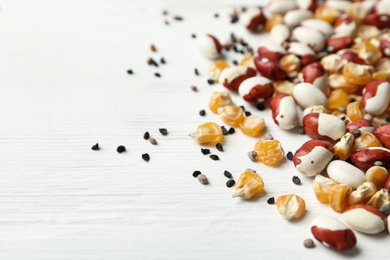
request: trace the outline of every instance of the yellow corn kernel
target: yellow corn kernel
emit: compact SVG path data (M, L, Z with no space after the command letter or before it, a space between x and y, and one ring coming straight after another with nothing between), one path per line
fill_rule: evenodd
M353 146L353 152L356 152L365 149L369 147L376 147L380 146L380 143L376 136L370 132L366 132L364 133L355 139Z
M265 165L272 166L274 165L282 159L284 155L284 152L280 142L277 140L259 140L255 145L254 150L257 154L257 160L265 164Z
M345 91L346 93L351 94L355 93L358 89L359 86L355 84L351 84L346 82L344 76L341 74L333 74L328 77L328 82L331 88L334 89L341 89Z
M256 68L254 62L254 56L250 54L246 54L248 55L245 55L242 59L240 63L241 66L246 66L252 68L256 70Z
M349 157L351 156L353 147L354 139L355 139L353 135L350 133L346 133L340 140L339 142L334 145L334 154L339 156L340 160L344 160L344 161Z
M217 113L218 113L218 109L227 105L234 105L234 104L229 93L227 92L214 92L209 102L209 107L212 112Z
M241 174L239 179L237 182L235 192L232 197L240 197L244 199L249 199L257 195L264 187L264 183L261 177L257 174L251 171L245 171L245 172Z
M215 81L218 81L219 77L219 76L223 70L230 66L225 62L227 61L221 60L217 60L217 61L210 65L209 69L208 70L207 74L209 78Z
M248 117L246 117L240 122L239 127L243 134L247 135L248 136L254 137L258 136L260 132L264 129L265 123L264 119L261 117L252 115Z
M360 25L358 28L357 33L356 33L358 38L359 38L363 41L367 41L373 38L380 37L378 36L382 33L381 32L376 26L368 25Z
M360 102L352 102L348 104L346 110L347 108L347 112L346 113L349 118L353 121L357 120L364 117L365 113L363 107Z
M331 190L329 194L329 203L332 209L337 212L342 212L346 206L348 202L348 199L351 193L352 189L349 185L343 184L336 184Z
M378 190L383 188L387 179L389 174L388 173L387 169L381 166L371 166L366 172L366 179L368 182L372 182L375 185Z
M305 213L305 209L306 205L304 200L300 197L294 194L287 194L289 195L284 195L279 197L276 202L277 208L280 214L282 215L287 219L299 218L300 217Z
M377 190L376 186L371 182L364 182L364 183L359 186L358 186L356 190L352 192L348 199L348 204L351 205L362 204L366 204L376 192Z
M337 110L342 107L343 108L344 108L348 105L349 101L348 94L344 91L341 89L337 89L333 91L332 91L328 99L328 108L332 110Z
M378 128L379 127L383 124L388 124L387 117L388 119L389 114L385 113L382 114L378 116L373 117L371 121L371 122L374 126L374 127Z
M240 123L243 119L244 112L242 108L243 107L233 106L228 105L218 109L218 113L220 117L226 124L236 127L238 127Z
M384 205L390 204L390 196L387 189L382 189L378 191L377 191L367 204L368 205L370 205L380 210Z
M354 2L347 8L346 13L349 16L353 18L359 24L361 23L364 18L367 14L367 8L364 6L363 6L361 2Z
M373 80L382 80L389 81L390 77L389 78L389 73L385 71L377 71L373 73Z
M278 14L274 14L266 21L265 28L266 32L268 32L269 33L272 29L273 27L279 24L283 24L284 20L282 15Z
M322 58L320 62L327 71L328 71L329 75L341 73L342 71L343 66L347 63L347 60L343 59L342 58L340 55L336 54L330 54Z
M352 62L348 62L343 68L343 75L346 82L350 84L357 85L364 85L371 81L372 77L373 68L370 66L357 64Z
M218 124L211 122L209 122L198 126L195 131L190 132L189 136L195 139L195 141L199 143L199 144L206 143L216 143L221 141L223 136L223 133L221 128Z
M295 86L296 85L291 82L286 80L279 80L281 81L276 81L273 83L274 87L274 96L278 95L278 94L282 93L286 94L291 95L293 94L293 90Z
M312 187L315 194L318 200L322 203L329 203L330 192L337 184L336 182L331 179L318 174L317 174L313 183Z
M370 41L365 41L363 42L357 46L358 52L359 57L366 61L367 64L371 64L372 65L376 63L382 56L380 49L372 44Z
M298 72L300 70L301 62L301 61L296 55L292 54L289 54L282 57L279 62L280 66L285 70L288 75L289 75L294 72Z
M340 13L338 10L330 7L323 6L319 6L315 11L315 13L314 18L319 19L325 21L329 23L332 23L339 17Z

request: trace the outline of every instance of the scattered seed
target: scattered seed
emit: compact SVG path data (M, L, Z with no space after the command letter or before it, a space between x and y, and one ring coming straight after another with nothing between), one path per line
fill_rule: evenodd
M270 197L267 201L268 204L274 204L275 202L275 201L274 197Z
M197 68L195 68L194 71L195 75L197 75L198 77L199 73L199 72Z
M238 18L239 20L238 16L233 16L235 17L232 17L230 21L232 24L238 22Z
M208 184L208 180L206 176L203 174L199 174L197 177L200 183L203 184Z
M156 52L157 49L156 48L154 44L152 44L150 45L150 49L152 52Z
M142 158L143 160L148 162L150 159L150 157L148 153L144 153L143 155L142 153Z
M129 75L133 74L133 70L129 69L128 71L127 69L127 72Z
M256 161L257 154L256 151L249 151L247 154L250 160L252 161Z
M165 128L159 128L159 132L163 135L166 136L164 135L168 135L168 130Z
M147 140L151 137L150 136L149 132L145 132L143 136L144 139Z
M210 154L210 149L205 148L201 148L201 153L204 155Z
M100 150L99 144L97 143L90 148L95 151L97 150Z
M223 151L223 147L221 143L218 143L217 142L216 147L217 150L222 152Z
M357 99L353 98L348 102L351 103L357 101L355 100Z
M228 134L234 134L235 133L235 129L232 127L230 127L228 131Z
M241 6L241 11L244 12L247 10L247 7L243 6Z
M294 184L299 185L301 182L300 178L297 176L293 176L292 181Z
M166 61L163 56L162 58L161 56L160 61L161 64L166 64Z
M117 147L117 151L118 153L122 153L126 151L126 150L125 146L121 145Z
M197 92L198 90L196 86L193 85L190 87L192 91Z
M157 77L161 77L161 74L156 72L154 75Z
M245 111L245 107L243 105L239 106L244 110L242 111Z
M214 15L215 18L218 18L219 16L218 12L217 14L216 12Z
M192 39L193 38L196 38L196 34L191 34Z
M349 132L356 138L359 137L361 135L361 131L358 129L353 129Z
M304 247L309 248L314 248L315 246L314 241L311 239L305 239L303 243Z
M178 21L182 21L183 19L183 17L176 15L172 17L174 18L173 19Z
M293 159L293 153L290 151L289 151L286 156L288 160L292 161Z
M250 111L246 111L244 112L246 117L248 117L252 115Z
M265 134L263 139L266 140L274 140L273 136L269 133L268 133L266 134Z
M229 188L233 187L235 184L235 182L232 178L230 181L229 179L226 183L226 186Z
M221 126L221 127L223 134L223 135L227 135L228 133L228 132L225 126Z
M265 105L263 104L259 104L255 106L257 107L256 108L261 111L265 109Z
M168 11L167 10L163 10L162 13L163 15L167 15L168 13Z
M166 20L163 22L167 25L169 25L170 24L168 20Z
M344 117L343 115L340 119L343 121L346 119L345 115Z
M153 65L157 67L158 67L158 65L156 61L152 58L148 58L147 63L149 65Z
M193 175L194 178L197 178L199 174L200 176L201 172L199 170L195 170L192 175Z
M209 156L212 160L217 161L215 160L219 160L219 157L216 155L213 154Z
M157 145L157 142L155 138L151 137L150 136L149 140L151 144L156 145Z
M201 116L205 116L206 112L206 111L202 109L202 110L199 111L199 115Z
M214 80L210 79L207 80L207 81L209 85L213 85L214 84Z
M233 177L231 173L229 171L225 170L224 172L224 176L228 178L232 178Z
M237 60L233 60L233 64L236 65L238 65L238 61Z
M383 214L387 216L388 215L390 215L390 204L386 204L388 205L384 205L380 210Z

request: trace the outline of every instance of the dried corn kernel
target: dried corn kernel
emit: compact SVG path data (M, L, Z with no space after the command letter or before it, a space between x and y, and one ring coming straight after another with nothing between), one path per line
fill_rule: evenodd
M254 56L250 54L246 54L248 55L245 55L242 59L240 63L241 66L246 66L251 68L256 69L254 62Z
M366 41L372 38L377 37L379 36L381 32L376 26L366 25L362 25L358 27L358 28L356 36L362 40L362 41Z
M246 117L240 122L239 127L243 134L253 137L256 137L263 129L265 125L264 119L261 117L252 115L248 117Z
M234 105L234 104L229 93L227 92L214 92L209 102L209 107L212 112L217 113L218 113L218 109L227 105Z
M286 80L279 80L281 81L276 81L273 83L274 87L274 96L278 95L278 94L282 93L286 94L291 95L293 94L293 90L295 86L296 85L291 82Z
M279 197L276 202L278 211L281 214L287 219L299 218L300 217L305 213L305 209L306 205L304 200L300 197L294 194L287 194L289 195L284 195Z
M283 158L284 154L284 152L280 142L277 140L259 140L255 145L254 150L257 154L257 160L265 164L266 165L270 166L274 165Z
M372 182L376 187L378 190L383 188L388 177L388 172L386 168L379 166L371 166L366 172L366 179L368 182Z
M222 130L220 126L218 124L211 122L209 122L198 126L195 131L190 132L189 136L190 136L195 139L195 141L201 144L204 143L216 143L221 141L223 136Z
M371 81L372 77L373 69L371 66L357 64L352 62L348 62L343 68L343 75L346 82L350 84L359 85L364 85Z
M346 113L349 118L353 121L363 118L365 114L363 107L360 102L352 102L348 104L346 110L347 108L347 113Z
M347 8L346 13L349 16L353 18L354 18L355 21L360 24L368 12L367 8L360 2L357 2L353 3Z
M372 133L370 132L366 132L364 133L355 139L353 146L353 152L356 152L365 149L369 147L378 147L380 143L376 136Z
M376 128L381 126L383 124L388 124L389 122L387 120L389 116L387 113L384 113L378 116L373 117L371 121L371 122Z
M342 120L342 122L343 120L345 124L347 124L353 121L345 114L337 110L335 111L334 111L330 114L336 116Z
M326 56L320 61L320 62L327 71L328 71L329 75L336 73L341 73L343 67L348 61L342 58L340 55L336 54L331 54Z
M349 157L351 156L352 152L353 145L355 137L350 133L346 133L340 140L339 142L334 145L334 154L338 156L339 156L340 160L344 160L344 161Z
M312 186L315 194L318 200L323 203L329 203L330 192L337 183L331 179L318 174L317 174L314 181Z
M261 177L257 174L253 172L249 171L245 171L245 172L241 174L239 179L236 184L236 187L235 192L232 197L240 197L244 199L249 199L253 197L259 193L264 187L264 183Z
M349 197L348 200L348 204L351 205L362 204L366 204L376 192L377 190L376 186L371 182L365 182L356 188L358 189L354 191L353 191Z
M303 112L303 117L307 115L307 114L314 113L328 113L327 109L324 106L320 105L315 105L317 106L313 106L306 108Z
M314 17L317 19L319 19L325 21L329 23L332 23L339 17L340 13L338 10L330 7L323 6L319 6L315 11L315 13Z
M367 64L375 64L382 56L380 49L372 44L370 41L364 41L364 42L360 44L357 46L358 52L359 57L366 61Z
M329 203L332 209L337 212L342 212L347 204L348 203L348 199L352 191L352 189L349 185L343 184L336 184L331 190L329 194Z
M210 65L210 66L208 70L207 74L209 78L215 81L218 81L219 77L219 76L223 70L230 66L226 63L227 62L223 60L219 60Z
M220 117L225 123L235 127L238 127L240 123L243 119L244 112L242 108L243 107L232 106L228 105L218 109L218 113Z
M368 205L370 205L380 210L383 206L390 204L390 196L387 189L382 189L378 191L377 191L367 204Z
M277 25L279 24L283 24L284 20L282 15L278 14L274 14L266 21L265 28L266 32L271 32L272 28Z
M332 91L328 99L328 108L333 110L337 110L342 107L343 108L344 108L348 105L349 101L349 98L347 93L341 89L337 89L337 90Z
M299 70L301 65L301 61L297 56L293 54L283 56L280 60L279 63L281 66L286 72L289 76L292 73L300 71Z
M358 89L359 86L354 84L347 83L345 80L344 76L341 74L333 74L328 77L328 82L331 88L336 89L341 89L346 92L346 93L351 94L355 93Z

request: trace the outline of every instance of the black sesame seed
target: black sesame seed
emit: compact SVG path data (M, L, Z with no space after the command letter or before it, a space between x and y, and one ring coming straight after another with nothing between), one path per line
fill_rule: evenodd
M142 159L145 161L149 161L150 159L150 157L148 153L144 153L143 155L142 153Z
M206 148L201 148L201 153L204 155L210 154L210 150Z
M159 128L159 132L163 135L164 135L164 136L168 134L168 130L165 128Z
M197 178L199 174L200 176L201 172L199 170L195 170L192 175L193 175L194 178Z
M126 150L125 146L121 145L117 147L117 152L120 153L127 151Z
M214 15L215 18L218 18L219 16L218 12L217 14L216 12Z
M219 160L219 157L216 155L213 154L209 156L211 159L217 161L215 160Z
M230 21L231 23L235 23L238 22L238 18L239 20L238 16L234 16L236 17L232 17Z
M226 183L226 186L229 188L233 187L235 184L235 182L232 178L230 181L229 179Z
M288 160L292 161L293 159L293 153L290 151L289 151L286 156Z
M195 68L194 71L195 75L199 75L199 72L197 68Z
M351 103L356 101L357 100L353 98L348 102Z
M263 104L259 104L255 106L257 107L256 108L261 111L265 109L265 105Z
M196 34L192 34L191 36L192 38L196 38Z
M157 77L161 77L161 75L162 74L158 73L153 74Z
M233 51L237 53L238 51L237 46L235 45L233 45Z
M343 115L340 119L343 121L346 119L345 115L344 117Z
M161 57L160 62L162 64L166 64L166 62L164 58L165 57Z
M223 135L227 135L228 133L228 132L225 126L221 126L221 127L223 134Z
M274 204L275 202L275 201L274 197L270 197L267 201L268 204Z
M97 150L100 150L99 144L97 143L90 148L95 151Z
M222 152L223 151L223 147L221 143L218 143L217 142L216 147L217 150Z
M202 110L199 111L199 115L201 116L205 116L206 112L206 111L202 109Z
M127 73L131 75L132 73L133 75L133 70L129 69L128 71L127 69Z
M301 182L300 178L297 176L293 176L292 181L294 184L299 185Z
M245 54L245 50L243 49L242 49L238 52L244 55Z
M251 112L247 111L245 111L245 116L248 117L252 115Z
M207 81L209 85L213 85L214 84L214 80L210 79L207 80Z
M224 172L224 176L228 178L232 178L233 177L231 173L229 171L225 170Z
M183 17L176 15L172 17L174 20L181 21L183 20Z
M245 107L243 105L239 106L244 110L242 111L245 111Z
M151 137L150 136L149 132L145 132L143 136L144 139L147 140Z
M234 134L235 133L235 129L232 127L228 130L228 134Z
M238 61L237 60L233 60L233 64L236 65L238 65Z

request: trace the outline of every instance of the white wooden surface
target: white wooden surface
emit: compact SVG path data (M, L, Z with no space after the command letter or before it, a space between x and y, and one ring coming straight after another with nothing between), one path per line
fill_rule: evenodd
M210 32L224 41L232 31L255 44L260 37L250 35L238 25L232 25L227 21L231 7L241 4L253 5L262 3L257 1L210 1L73 0L2 0L0 18L0 196L0 259L279 259L325 259L344 258L365 259L386 256L390 239L386 232L372 237L357 233L358 248L347 253L339 253L326 249L316 241L316 249L304 249L302 240L312 237L309 224L316 215L327 214L340 218L339 214L317 201L311 189L312 180L301 176L302 185L296 186L291 181L292 175L298 175L291 162L285 160L280 167L274 168L251 162L246 155L257 139L244 136L239 132L225 138L223 153L211 148L222 160L213 161L200 153L200 147L187 136L188 132L206 121L222 122L206 108L211 92L224 89L219 85L208 86L205 71L211 62L200 56L191 37L192 33ZM248 167L255 168L265 181L264 194L254 202L231 198L233 190L225 187L224 169L231 171L236 179ZM295 192L307 201L307 212L302 220L286 221L278 214L275 206L265 203L269 197ZM307 138L296 133L279 130L272 121L269 110L258 112L236 95L232 95L236 103L266 118L267 130L283 143L285 151L295 151ZM156 69L145 64L149 56L166 58L167 64ZM190 175L197 168L209 177L210 185L204 186ZM146 130L159 141L155 147L141 138ZM127 153L118 154L115 149L120 143L127 147ZM169 130L169 136L162 136L157 130L163 126ZM151 155L151 161L147 163L140 158L145 151ZM173 14L183 15L184 21L180 22L170 19ZM155 43L158 53L150 53L149 43ZM98 141L101 151L93 151L89 148ZM199 93L190 92L189 85L198 85ZM203 75L197 78L192 71L196 66ZM199 109L207 109L206 118L198 115ZM170 15L164 18L160 12L167 9ZM126 74L126 69L134 69L132 77ZM155 71L162 73L162 78L153 77ZM219 20L212 17L216 11L220 14ZM169 18L169 27L162 22ZM230 55L228 61L238 57Z

